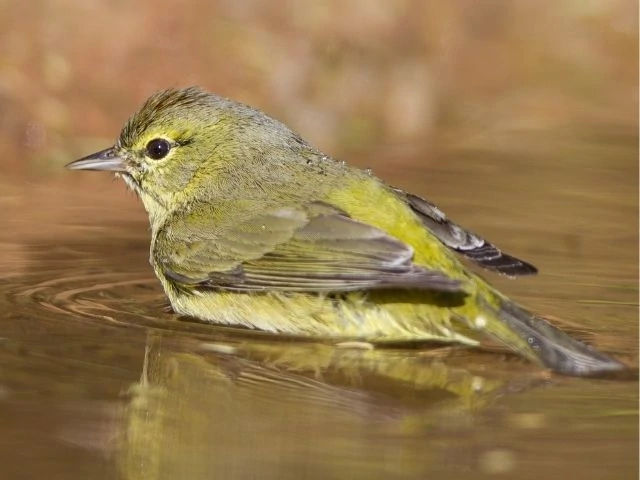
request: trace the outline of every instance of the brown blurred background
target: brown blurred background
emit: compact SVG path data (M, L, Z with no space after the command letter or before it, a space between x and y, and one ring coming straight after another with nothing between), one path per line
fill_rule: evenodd
M438 152L461 149L511 154L546 148L543 139L580 135L625 137L637 141L638 115L638 4L631 0L430 1L418 0L332 0L316 2L250 0L109 2L56 0L0 1L0 175L60 173L60 167L74 157L111 144L124 121L152 91L168 87L198 84L211 90L258 107L284 121L328 153L367 165L382 157L392 158L394 165L410 162L438 162Z
M634 0L192 0L173 2L164 0L0 0L0 426L0 468L3 478L112 478L113 462L106 439L129 424L115 414L141 375L148 330L176 329L187 340L194 327L164 312L165 297L148 264L148 219L137 198L105 173L64 171L65 163L113 144L125 120L156 89L195 84L259 108L283 121L328 154L368 168L390 183L428 197L456 221L539 267L540 275L515 281L486 276L507 295L632 366L638 362L638 5ZM423 437L372 434L370 418L326 421L322 410L316 428L292 425L289 402L272 416L277 435L239 438L237 451L222 427L266 417L263 413L238 418L216 409L201 382L209 370L181 367L184 383L176 382L176 401L195 423L174 421L149 449L168 465L185 463L194 471L219 459L237 461L238 469L266 478L262 453L250 448L266 438L267 452L283 455L282 470L298 479L306 467L310 478L328 478L322 472L361 472L348 478L371 478L371 465L431 473L392 478L484 478L481 459L495 451L511 454L510 478L633 478L638 472L638 383L556 379L556 387L512 396L468 430L426 429ZM470 366L489 372L513 364L515 378L532 365L504 362L501 356L485 355ZM224 432L222 445L203 444L200 457L190 455L194 432ZM535 428L510 428L507 412L542 419ZM389 390L390 404L404 405L401 391ZM108 431L105 411L122 423ZM200 324L206 335L218 335L215 328ZM453 414L436 417L457 425ZM412 409L420 403L407 393ZM347 446L358 454L345 458ZM379 469L380 479L393 476ZM142 436L141 449L150 445Z

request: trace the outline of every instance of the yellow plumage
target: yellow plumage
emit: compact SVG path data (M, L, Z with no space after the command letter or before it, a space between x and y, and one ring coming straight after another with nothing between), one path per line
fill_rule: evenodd
M435 340L473 344L485 334L495 338L517 352L562 373L581 375L622 368L621 364L589 348L514 304L464 267L458 258L458 253L493 271L512 276L536 273L535 267L502 252L490 243L450 221L438 208L421 198L386 185L370 173L350 167L323 154L279 122L250 107L194 89L164 91L150 98L125 126L115 146L70 164L70 168L116 171L139 194L149 214L152 232L151 262L175 311L204 321L296 335L381 342L415 340Z

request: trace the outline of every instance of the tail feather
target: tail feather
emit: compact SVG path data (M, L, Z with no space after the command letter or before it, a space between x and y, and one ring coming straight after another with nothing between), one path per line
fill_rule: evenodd
M537 358L547 367L561 374L576 376L592 376L626 369L622 363L573 338L539 317L530 313L508 300L503 300L501 307L498 312L498 317L513 332L526 341Z

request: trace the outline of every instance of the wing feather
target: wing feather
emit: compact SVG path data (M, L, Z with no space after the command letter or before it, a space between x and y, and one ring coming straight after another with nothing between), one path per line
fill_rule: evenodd
M242 292L260 291L321 292L341 292L376 289L425 289L461 293L461 283L443 273L431 270L413 263L413 249L379 229L351 218L342 211L327 204L315 202L303 207L281 207L259 212L227 225L215 221L215 216L197 209L195 214L185 214L173 219L158 235L154 250L154 259L161 267L167 277L182 285Z
M398 189L393 189L400 195L405 198L409 205L420 218L425 226L439 238L442 243L486 269L511 277L537 274L538 271L536 267L529 263L504 252L494 245L481 237L449 220L445 214L436 206L422 198Z

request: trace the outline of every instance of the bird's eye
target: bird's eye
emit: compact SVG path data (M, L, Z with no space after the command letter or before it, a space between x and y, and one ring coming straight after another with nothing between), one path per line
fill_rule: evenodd
M169 152L171 148L171 144L166 140L162 138L157 138L159 139L154 139L148 142L146 146L146 154L150 159L158 160L164 158Z

